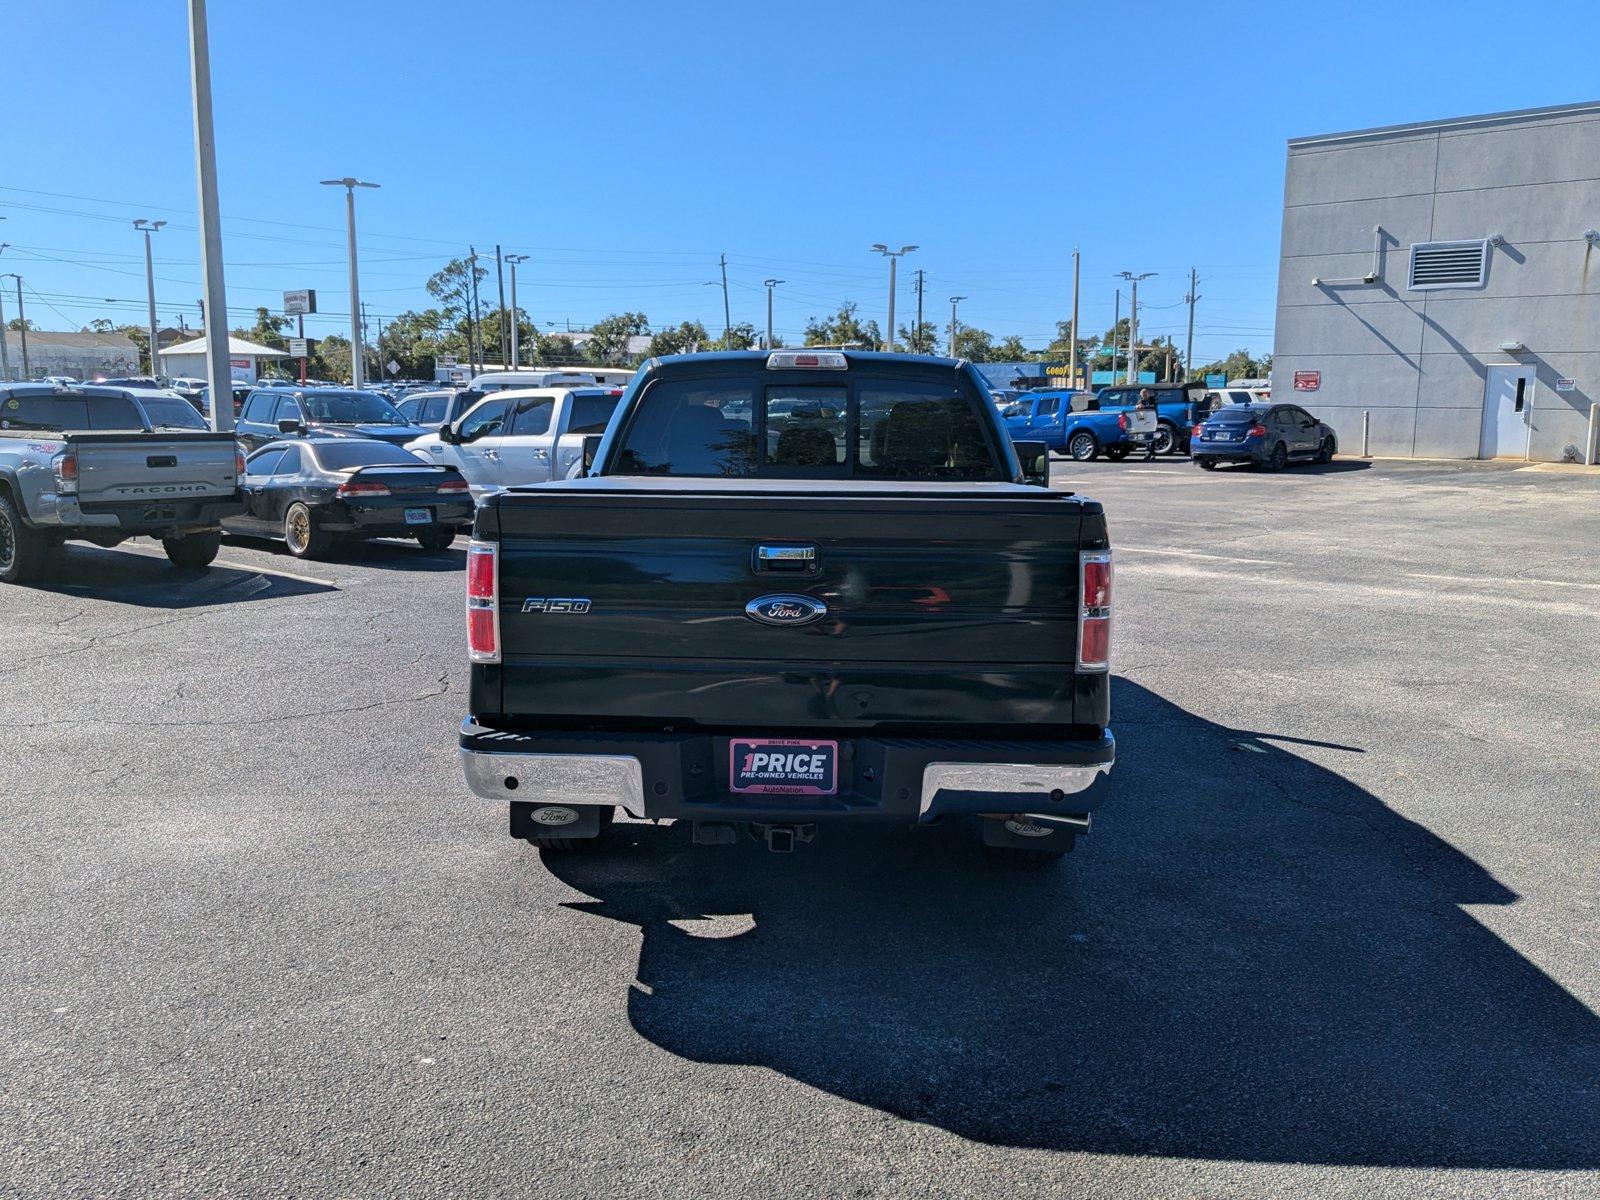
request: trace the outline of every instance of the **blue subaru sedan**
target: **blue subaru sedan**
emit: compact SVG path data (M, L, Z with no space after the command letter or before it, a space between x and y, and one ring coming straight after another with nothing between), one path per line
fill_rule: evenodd
M1281 470L1292 461L1330 462L1337 449L1335 430L1293 404L1235 404L1216 409L1191 430L1190 451L1193 460L1203 469L1212 470L1221 462L1251 463L1272 470Z

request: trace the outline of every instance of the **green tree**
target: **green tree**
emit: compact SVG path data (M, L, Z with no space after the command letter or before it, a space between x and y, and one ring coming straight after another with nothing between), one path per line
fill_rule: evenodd
M1224 359L1211 362L1196 368L1196 377L1213 374L1221 374L1231 379L1238 378L1266 378L1270 372L1272 356L1269 354L1259 359L1255 358L1248 349L1242 348L1234 351Z
M677 327L663 329L653 336L647 351L647 357L658 357L695 352L709 348L711 340L703 324L698 321L683 321Z
M336 334L330 334L318 340L316 355L308 363L308 372L315 377L336 380L345 380L351 378L351 352L349 339Z
M1008 362L1033 361L1037 357L1025 347L1020 336L1012 334L1002 338L993 348L993 361Z
M936 323L924 320L915 330L903 325L899 327L897 334L900 346L910 353L923 354L933 354L939 342L939 328Z
M140 370L149 375L158 374L150 364L148 329L132 324L116 326L110 331L128 338L137 347L140 360Z
M584 346L585 357L596 364L621 363L628 361L627 345L630 338L650 333L648 319L643 312L625 312L609 316L591 326L591 337Z
M452 327L459 337L463 358L468 357L467 349L472 313L472 290L475 281L479 290L479 308L482 309L482 287L488 272L485 267L472 265L467 259L452 259L445 267L431 276L425 283L426 290L439 302L444 323ZM481 322L481 330L485 332L490 324L495 325L495 335L498 342L498 324L497 320Z
M984 362L995 361L995 346L992 335L986 331L957 323L953 356L975 362Z
M747 350L757 346L757 334L754 326L749 323L741 323L732 326L723 336L716 339L709 348L715 350Z
M6 327L12 331L21 331L25 328L31 332L39 329L37 323L31 319L24 320L23 318L12 318Z
M112 321L106 318L97 318L90 321L84 332L109 333L114 330L114 325Z
M232 335L239 338L276 349L287 350L288 342L284 332L291 327L293 321L289 317L272 314L266 307L257 307L255 324L248 328L237 328L232 331Z
M858 306L854 301L845 301L833 316L821 319L813 318L808 320L805 329L805 346L852 346L873 350L881 350L883 343L882 335L876 320L861 322L856 315Z

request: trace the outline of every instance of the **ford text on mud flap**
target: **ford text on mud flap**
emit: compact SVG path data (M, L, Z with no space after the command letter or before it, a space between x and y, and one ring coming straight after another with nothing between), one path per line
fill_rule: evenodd
M471 711L459 734L465 781L476 795L509 806L513 834L550 850L582 846L604 833L612 813L691 822L698 842L733 842L748 832L777 850L867 820L923 825L948 817L978 817L988 845L1029 857L1063 854L1088 829L1115 755L1108 719L1112 560L1101 506L1028 478L968 366L950 360L831 351L694 355L646 364L618 408L587 477L497 494L480 506L466 572Z

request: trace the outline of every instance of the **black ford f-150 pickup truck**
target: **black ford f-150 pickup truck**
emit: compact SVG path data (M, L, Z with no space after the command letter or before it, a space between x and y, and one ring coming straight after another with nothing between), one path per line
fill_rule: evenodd
M585 444L586 476L492 495L479 509L466 572L471 707L458 741L467 784L478 797L509 805L511 835L549 849L576 849L604 833L618 807L638 818L689 820L703 845L756 837L777 851L812 839L820 826L878 819L914 826L959 813L980 816L985 844L1031 858L1059 856L1087 831L1115 751L1108 720L1111 553L1101 505L1048 487L1043 444L1011 443L971 366L951 359L820 350L690 355L647 362L603 434Z

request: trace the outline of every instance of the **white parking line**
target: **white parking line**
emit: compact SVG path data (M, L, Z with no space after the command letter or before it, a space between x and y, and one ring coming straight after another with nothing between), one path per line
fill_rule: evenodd
M1255 558L1238 557L1186 550L1162 548L1137 547L1119 544L1114 546L1114 552L1118 554L1146 554L1194 558L1250 565L1268 565L1281 566L1288 565L1281 560L1266 560Z
M1408 573L1409 578L1453 582L1519 586L1526 585L1600 590L1600 583L1521 577L1490 577L1419 573Z

